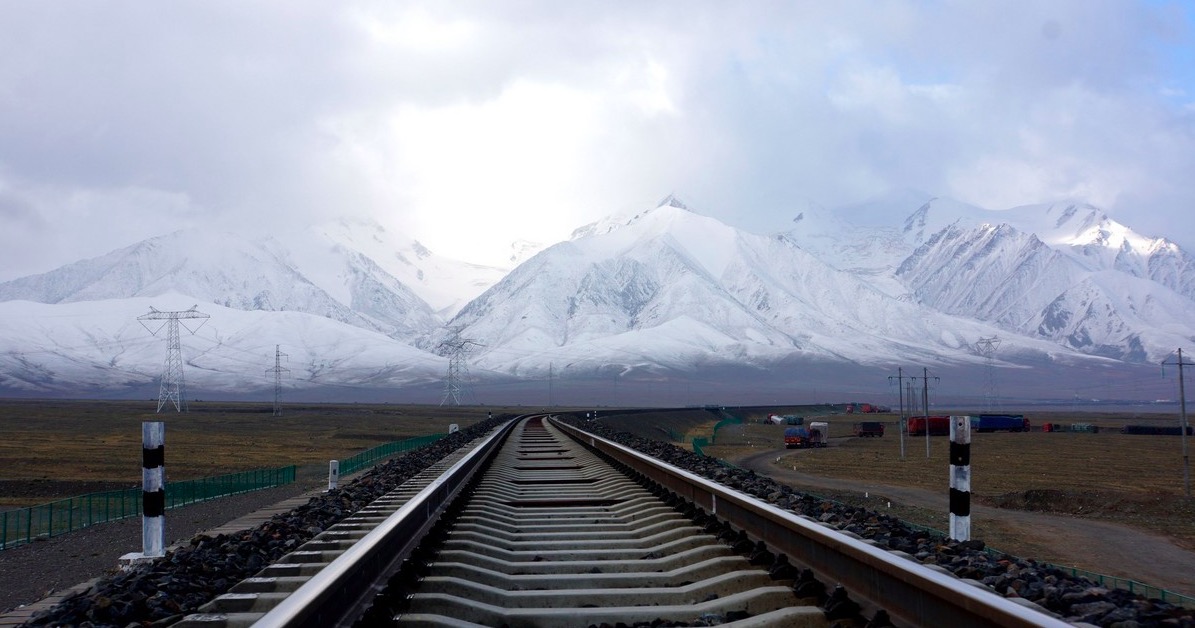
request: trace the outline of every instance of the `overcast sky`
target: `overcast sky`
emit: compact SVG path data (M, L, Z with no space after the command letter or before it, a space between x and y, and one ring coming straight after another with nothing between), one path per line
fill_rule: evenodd
M810 203L831 207L862 201L895 188L914 188L995 209L1069 197L1087 199L1144 234L1168 236L1195 252L1195 18L1189 3L1086 0L874 2L532 2L216 2L0 1L0 280L42 271L180 228L205 225L257 233L344 216L369 216L443 254L485 262L504 257L515 238L551 242L604 215L647 208L672 191L702 212L752 231L778 230Z

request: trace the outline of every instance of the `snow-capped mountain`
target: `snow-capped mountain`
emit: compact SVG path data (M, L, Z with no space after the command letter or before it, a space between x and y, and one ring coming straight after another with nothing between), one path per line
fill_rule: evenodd
M261 239L198 231L172 233L42 274L0 284L0 390L44 392L146 387L160 371L164 347L135 321L151 307L184 309L193 304L213 315L201 333L184 342L189 381L202 388L233 391L256 387L277 344L289 355L294 387L334 386L347 391L432 384L444 376L451 355L467 345L473 377L525 390L539 381L588 379L616 387L637 377L659 383L679 374L706 390L784 387L793 368L827 389L851 390L841 374L883 380L876 373L912 363L976 373L994 364L1032 384L1065 366L1108 378L1130 365L1155 364L1195 337L1195 260L1171 241L1139 235L1092 206L1072 201L992 211L911 191L832 211L812 206L796 212L791 229L781 234L752 234L690 210L672 195L651 209L596 221L550 247L515 242L509 271L446 259L371 222L345 220ZM976 347L995 336L1001 340L998 356L985 356Z
M445 319L454 315L467 303L503 277L513 268L542 247L525 241L512 243L510 265L499 268L474 264L441 256L426 248L415 239L398 236L372 221L346 219L312 227L305 232L286 237L280 245L283 250L293 252L304 251L303 255L290 255L294 264L308 277L318 277L326 266L325 262L305 252L331 243L340 250L351 251L362 257L367 258L425 301L437 315ZM329 284L336 285L337 279L330 278Z
M232 234L195 229L176 232L138 243L97 258L80 261L46 273L0 283L0 301L23 300L52 304L156 296L172 292L182 293L204 302L240 310L291 311L310 313L408 341L437 327L441 323L428 304L365 255L332 243L304 249L306 261L317 260L324 273L309 277L300 271L300 265L273 247Z
M1137 362L1158 361L1195 336L1195 320L1191 315L1195 261L1168 239L1142 237L1089 204L1070 202L1034 205L998 211L985 210L946 199L922 197L906 192L864 205L856 213L840 212L836 227L852 234L851 242L835 252L848 271L867 276L891 293L906 291L906 296L944 313L993 323L1005 331L1048 340L1083 353ZM804 246L817 247L827 241L825 226L810 227L798 221L790 235ZM858 219L858 224L844 224L841 217ZM891 215L886 226L875 217ZM906 216L901 227L894 223L897 216ZM863 250L882 245L883 252Z
M192 392L265 390L273 386L273 377L266 370L274 365L277 345L288 355L282 366L289 370L285 378L286 387L342 387L349 391L363 387L395 387L423 381L438 381L447 365L444 359L416 349L391 337L313 314L290 311L245 310L206 303L197 309L211 318L204 320L181 320L180 337L185 364L184 377ZM61 392L90 393L138 388L154 392L166 352L165 331L141 325L136 316L149 313L152 306L162 311L184 311L194 303L191 296L168 292L150 297L90 300L49 304L20 301L0 301L0 389L29 393Z
M918 303L894 297L853 272L839 270L819 260L788 237L750 234L689 211L671 196L658 207L617 222L608 221L579 229L570 241L554 245L527 262L466 307L449 324L460 337L478 341L477 365L518 374L542 374L552 365L581 360L574 371L658 366L687 372L697 365L764 364L799 356L874 364L917 358L947 359L965 363L978 360L972 348L977 340L1001 331L992 325L943 313ZM1046 354L1058 345L1026 337L1010 343L1008 351Z

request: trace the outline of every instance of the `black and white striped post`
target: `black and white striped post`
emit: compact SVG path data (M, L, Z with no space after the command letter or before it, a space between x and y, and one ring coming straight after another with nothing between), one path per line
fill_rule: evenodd
M949 538L959 541L970 541L970 496L971 480L970 457L970 416L950 416L950 440L949 459L950 463L949 522Z
M337 488L340 474L339 464L339 460L329 460L329 470L327 491L331 491Z
M165 480L164 457L164 422L142 422L143 452L143 557L160 557L164 555L165 543Z

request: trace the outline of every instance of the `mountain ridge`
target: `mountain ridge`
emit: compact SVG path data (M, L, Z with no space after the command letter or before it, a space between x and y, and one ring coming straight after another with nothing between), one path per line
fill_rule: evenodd
M469 362L475 379L490 381L551 377L586 378L734 370L756 373L803 361L881 368L910 361L976 369L987 360L974 348L978 339L999 336L1003 341L994 365L1007 370L1063 363L1101 370L1113 364L1155 364L1194 334L1195 261L1173 241L1137 234L1090 204L1064 201L992 211L914 191L903 191L834 212L812 206L795 217L787 232L752 234L692 210L671 194L653 208L592 222L574 231L570 239L545 247L527 243L512 244L512 262L527 257L508 270L442 259L413 239L398 236L369 221L342 220L262 240L209 232L174 232L44 273L0 283L0 303L16 316L25 300L73 310L79 302L142 303L169 296L266 317L280 322L279 344L310 346L312 333L339 337L346 346L383 345L425 366L415 370L391 368L375 350L330 361L382 360L359 370L361 386L431 385L436 367L445 368L450 337L476 340ZM27 389L66 390L83 372L119 362L98 331L80 336L100 339L78 356L53 349L55 327L18 326L0 317L0 357ZM84 377L90 385L126 386L158 368L151 361L138 367L140 376ZM294 386L318 386L326 370L311 367ZM236 378L208 373L219 386L235 386ZM241 333L224 351L255 343ZM118 320L127 322L143 312L128 312Z

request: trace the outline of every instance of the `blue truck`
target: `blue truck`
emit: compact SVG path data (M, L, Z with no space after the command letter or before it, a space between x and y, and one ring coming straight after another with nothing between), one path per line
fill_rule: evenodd
M997 431L1024 432L1030 431L1030 422L1022 415L1000 414L981 414L972 416L971 421L973 430L980 432L993 432Z

